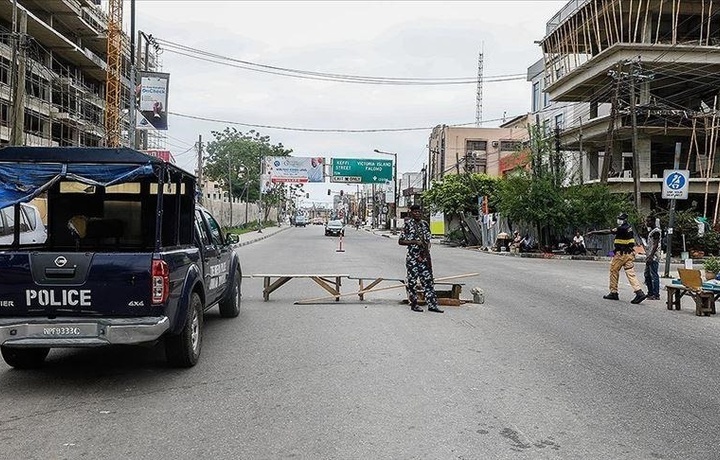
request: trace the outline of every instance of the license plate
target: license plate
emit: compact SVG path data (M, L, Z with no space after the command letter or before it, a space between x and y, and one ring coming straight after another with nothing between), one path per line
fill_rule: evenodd
M98 337L97 324L54 324L52 325L28 325L28 336L49 338L68 337Z

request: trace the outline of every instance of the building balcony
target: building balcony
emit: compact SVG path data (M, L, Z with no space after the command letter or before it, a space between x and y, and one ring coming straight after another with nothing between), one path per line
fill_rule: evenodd
M105 31L107 30L107 20L98 8L86 1L74 0L23 0L22 5L31 12L41 18L47 15L51 16L54 27L68 32L82 40L84 46L91 48L96 52L102 52L107 49L107 40Z
M673 94L673 86L681 90L690 78L695 86L720 86L720 48L716 46L645 44L635 43L622 43L613 45L579 66L559 77L546 68L546 78L550 84L544 89L553 101L584 101L595 100L601 102L609 102L612 92L604 91L605 97L601 98L598 89L613 85L614 79L608 72L615 69L618 63L637 60L641 56L640 64L643 72L654 74L654 79L649 81L651 93L654 81L661 86L664 93ZM702 69L701 75L694 74L694 69Z
M83 48L68 39L37 16L28 10L27 33L45 48L54 52L56 56L60 57L82 70L88 76L98 81L106 81L106 62L87 48ZM11 18L13 13L13 3L8 0L0 0L0 17ZM63 2L48 2L41 0L35 0L42 4L55 4Z

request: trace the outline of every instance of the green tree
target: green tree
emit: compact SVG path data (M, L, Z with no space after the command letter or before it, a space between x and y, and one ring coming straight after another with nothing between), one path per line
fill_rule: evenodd
M494 197L498 179L484 174L475 173L473 174L445 175L442 181L434 181L430 189L422 194L423 203L429 208L436 211L441 211L449 217L460 216L465 213L476 213L478 208L478 199L488 195L491 199L491 204Z
M265 136L253 130L243 133L234 128L229 127L222 131L212 131L213 139L206 146L207 155L203 168L205 177L217 182L226 190L232 185L232 197L248 197L248 201L256 201L260 199L260 187L261 161L264 156L288 156L293 151L280 144L272 145L269 136ZM281 183L270 188L268 199L270 203L275 203L284 191ZM270 213L267 208L266 216Z
M568 216L567 227L583 230L587 229L610 228L615 226L616 216L622 212L630 213L629 204L630 195L622 193L612 193L607 185L600 184L576 185L567 188L564 193L568 208Z

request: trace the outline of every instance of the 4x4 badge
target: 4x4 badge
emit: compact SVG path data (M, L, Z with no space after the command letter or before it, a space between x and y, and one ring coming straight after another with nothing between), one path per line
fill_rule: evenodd
M55 265L60 268L64 267L67 263L67 259L63 256L58 256L54 261Z

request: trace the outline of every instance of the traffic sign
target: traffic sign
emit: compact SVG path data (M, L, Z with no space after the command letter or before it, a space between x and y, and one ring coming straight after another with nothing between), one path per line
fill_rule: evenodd
M662 199L688 199L689 185L689 170L664 170L662 190Z
M393 164L392 160L367 159L345 159L333 158L331 161L331 182L342 183L381 183L392 182L393 178Z

